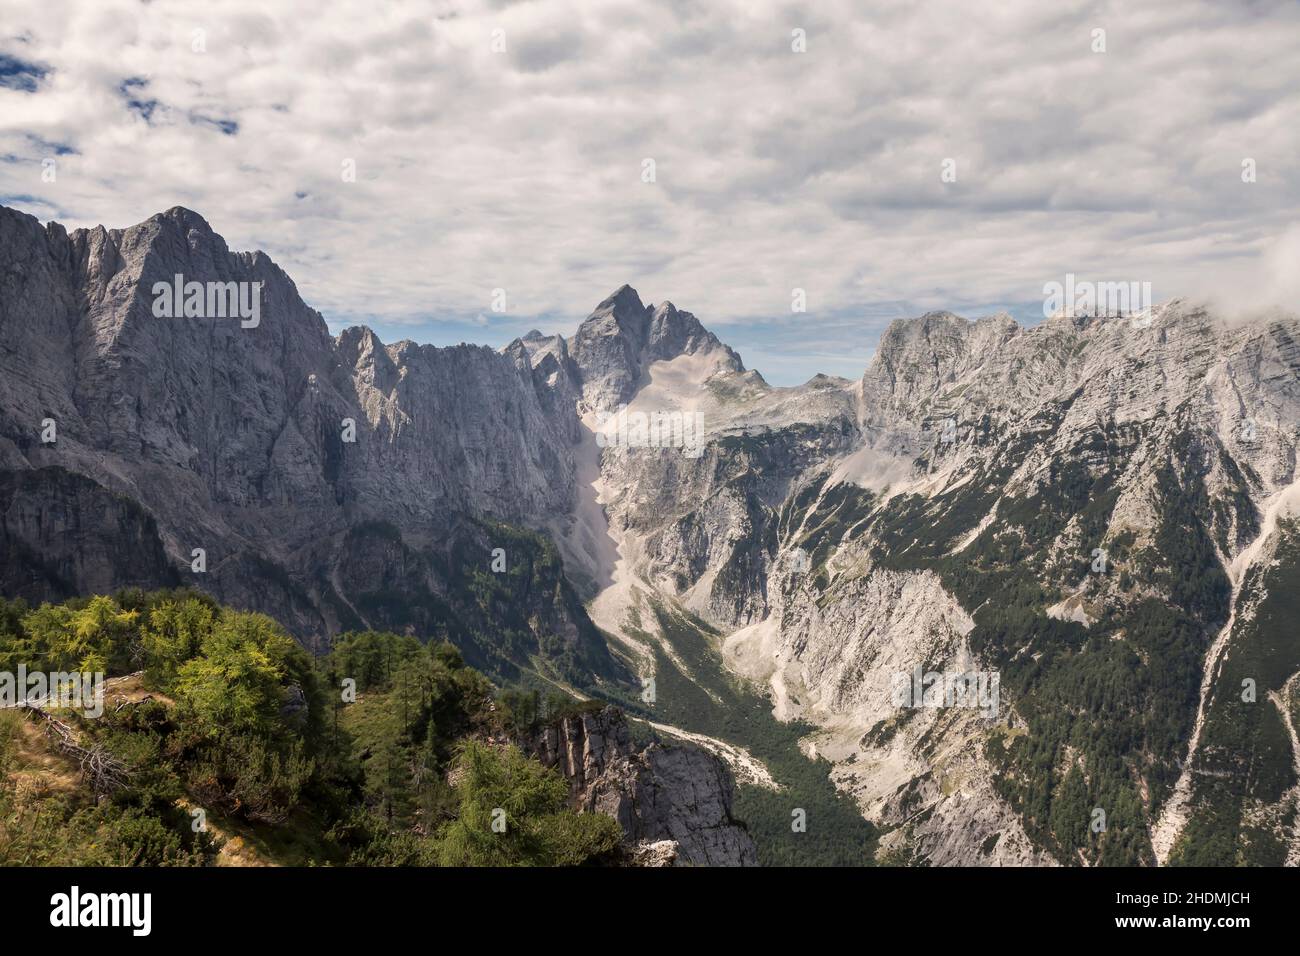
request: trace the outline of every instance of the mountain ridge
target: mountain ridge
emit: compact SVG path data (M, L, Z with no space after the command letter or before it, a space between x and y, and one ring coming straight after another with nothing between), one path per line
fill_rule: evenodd
M367 327L349 327L334 338L286 275L261 254L231 253L202 218L178 207L127 230L64 230L0 209L0 438L0 586L36 600L176 578L196 581L225 602L274 614L311 647L350 627L371 626L456 638L475 667L623 694L649 675L691 699L663 703L681 727L745 761L785 759L719 709L742 686L764 696L779 724L800 721L833 782L882 831L885 856L947 864L1140 864L1190 859L1296 859L1299 782L1286 733L1300 659L1259 623L1276 620L1261 563L1290 553L1289 499L1300 441L1300 321L1290 314L1233 326L1202 306L1177 299L1125 318L1058 315L1028 327L1001 313L972 320L941 311L891 323L861 376L773 389L689 312L646 303L626 284L602 300L571 336L521 336L502 349L385 344ZM262 322L154 318L142 289L189 267L197 279L266 282ZM1003 706L995 719L952 710L900 711L888 704L891 676L918 667L1000 674ZM670 445L597 445L598 419L625 405L629 412L698 414L704 430L696 456ZM1229 650L1269 662L1259 698L1282 701L1278 718L1223 709L1232 692L1214 677ZM1199 767L1269 766L1269 787L1207 788ZM131 542L143 571L113 564L113 543ZM208 570L191 576L191 547L207 548ZM57 443L39 441L47 417L58 423ZM496 547L506 551L509 575L491 570ZM1090 830L1093 809L1104 809L1110 828Z

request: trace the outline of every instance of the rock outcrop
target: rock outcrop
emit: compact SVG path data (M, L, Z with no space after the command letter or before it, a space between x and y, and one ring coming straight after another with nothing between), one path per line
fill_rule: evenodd
M716 757L690 745L652 743L642 748L633 745L623 713L613 706L562 717L543 728L529 744L529 751L546 766L558 769L570 783L572 805L581 811L603 813L618 820L630 842L638 844L669 840L676 843L675 865L751 866L757 863L756 849L747 831L731 817L733 781L724 764Z

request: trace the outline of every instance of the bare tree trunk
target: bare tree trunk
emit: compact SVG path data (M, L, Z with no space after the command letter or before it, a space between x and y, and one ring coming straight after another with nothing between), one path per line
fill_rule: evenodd
M77 760L84 780L88 781L96 793L111 793L126 786L129 782L130 773L127 767L102 746L96 745L88 749L80 744L77 732L69 725L59 720L43 709L30 703L24 709L42 724L43 730L62 752Z

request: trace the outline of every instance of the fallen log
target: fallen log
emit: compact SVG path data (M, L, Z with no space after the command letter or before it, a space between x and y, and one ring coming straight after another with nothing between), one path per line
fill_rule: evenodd
M31 716L39 720L46 735L62 752L78 762L82 777L96 793L108 794L127 786L130 780L130 772L126 765L98 743L88 748L81 745L77 731L70 725L58 719L40 707L29 702L23 709Z

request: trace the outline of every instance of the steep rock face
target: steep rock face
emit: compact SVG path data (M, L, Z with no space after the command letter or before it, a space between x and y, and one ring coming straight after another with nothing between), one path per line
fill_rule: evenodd
M179 584L180 577L168 561L154 519L130 499L111 493L90 479L54 467L0 472L0 593L34 603L75 591L74 583L83 583L90 592L107 593L130 587L152 588Z
M994 792L983 744L990 737L1013 731L1014 717L999 694L987 693L983 699L997 706L955 708L896 705L896 682L912 682L915 673L966 674L979 670L967 638L975 623L933 572L901 572L875 567L860 548L851 544L836 549L825 586L783 561L770 578L772 617L731 634L724 645L724 661L736 671L768 688L780 719L805 719L823 728L807 740L816 753L834 763L833 780L860 803L866 816L887 831L882 850L940 865L1041 865L1052 860L1033 846L1012 810Z
M628 406L628 412L650 414L674 401L700 417L706 438L696 456L683 448L608 447L600 455L600 501L612 533L628 542L637 555L635 573L653 582L655 588L678 599L710 623L726 628L747 624L766 614L765 579L775 551L781 509L807 474L850 452L862 439L856 423L851 382L830 379L791 389L773 389L752 373L707 367L674 377L676 361L652 365L647 383Z
M532 752L545 766L558 768L570 783L573 805L582 811L606 813L618 820L629 840L636 843L671 840L678 844L676 865L752 866L757 862L756 850L747 832L731 818L733 780L719 758L691 746L652 744L640 750L632 744L622 712L609 706L603 710L564 717L541 731L531 745Z
M58 422L63 459L117 459L122 468L179 468L188 493L202 488L208 509L288 506L294 511L347 503L428 514L449 506L518 516L541 507L564 508L572 491L563 442L525 442L529 431L549 435L551 417L538 409L532 375L482 348L436 350L402 343L386 349L367 329L347 330L335 347L319 315L303 304L290 280L262 254L232 254L199 216L176 208L131 229L78 231L62 243L57 232L37 264L9 272L4 298L5 438L12 442L33 434L45 413ZM158 319L151 312L153 282L170 282L176 273L188 281L261 282L261 323L244 329L237 320L198 318ZM33 220L3 209L0 226L5 256L31 253ZM343 418L359 424L355 448L343 448ZM27 302L60 314L29 320ZM574 419L559 423L571 435Z
M1010 316L1001 315L982 319L974 323L948 312L933 312L914 320L897 320L884 333L871 363L864 375L864 404L872 411L905 411L916 407L962 375L977 367L1019 330Z
M1004 337L974 365L879 405L899 429L918 428L930 438L910 478L869 510L857 533L872 558L900 570L934 569L978 624L969 639L984 669L1000 672L1015 722L994 734L984 748L997 794L1017 811L1033 843L1066 863L1155 862L1148 831L1162 814L1191 736L1200 671L1213 664L1206 652L1232 611L1234 566L1260 531L1260 514L1293 476L1296 368L1285 355L1295 319L1232 328L1193 307L1174 302L1136 320L1059 317ZM1086 816L1098 808L1110 815L1110 829L1091 837ZM864 377L864 394L885 379L875 361ZM980 332L973 322L964 329L973 340Z
M529 335L510 343L503 351L514 363L517 370L531 379L540 404L553 419L568 430L571 441L576 444L581 438L581 430L577 419L573 412L581 398L581 373L569 353L568 344L562 335L544 336L535 331Z
M428 554L461 515L490 515L520 524L545 525L547 516L571 511L575 495L573 449L579 430L574 402L548 380L548 371L483 347L439 349L404 342L386 347L368 328L347 329L334 341L320 315L303 303L292 281L262 253L232 253L199 215L178 207L125 230L66 230L0 207L0 466L14 487L33 484L20 474L61 468L100 489L65 496L42 512L43 523L30 520L23 499L10 499L3 527L7 555L39 554L48 573L5 567L4 579L35 601L124 584L194 583L233 605L271 613L313 647L351 621L363 594L383 591L339 551L351 531L379 523L396 527L410 549ZM157 317L154 284L186 282L260 283L257 326L245 328L238 317ZM140 517L103 504L120 499L132 503ZM195 549L203 549L206 571L191 573ZM485 539L479 565L487 569L495 544ZM57 428L57 441L41 441L47 420ZM107 555L102 541L118 542L123 553Z

